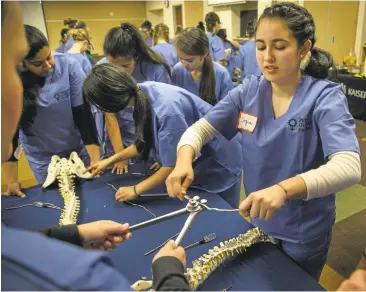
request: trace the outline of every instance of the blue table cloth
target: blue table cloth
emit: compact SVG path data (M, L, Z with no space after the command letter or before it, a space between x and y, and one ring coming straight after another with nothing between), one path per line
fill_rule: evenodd
M253 246L245 253L228 260L212 274L199 290L222 290L232 285L231 290L324 290L321 286L276 246L269 243L261 243ZM131 173L149 173L148 167L143 164L136 164L129 168L129 174L117 175L107 173L100 177L91 181L84 181L76 185L76 194L80 197L81 205L77 223L85 223L105 219L112 220L123 223L127 222L131 225L154 218L151 214L142 208L125 204L115 201L115 191L105 183L113 183L116 187L133 185L147 177L135 175ZM119 246L114 250L108 252L118 270L132 283L140 279L140 274L151 279L151 263L155 253L145 256L144 254L180 231L188 215L140 229L133 233L132 239ZM38 186L23 190L27 196L26 200L15 197L2 197L2 220L5 225L31 230L35 230L57 225L61 211L55 209L28 207L12 210L5 210L6 207L15 206L36 201L47 202L63 207L63 200L56 185L45 190ZM198 241L204 236L216 232L217 239L207 244L197 246L187 250L187 266L191 267L193 261L221 242L237 236L254 227L235 212L227 213L215 212L205 210L195 220L191 228L182 241L182 246ZM165 214L185 207L187 202L169 198L139 199L134 202L145 206L157 216ZM231 208L220 196L191 189L188 194L192 197L197 195L208 200L208 206L229 209ZM154 190L149 193L164 193L166 189L162 187Z

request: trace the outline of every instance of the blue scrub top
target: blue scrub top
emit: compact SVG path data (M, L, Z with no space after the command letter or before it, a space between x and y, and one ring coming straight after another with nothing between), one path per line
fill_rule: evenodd
M199 96L199 89L201 80L200 76L196 83L194 82L190 72L184 68L184 67L180 61L174 68L172 72L172 79L174 84L182 88L183 88L197 96ZM214 71L216 84L215 89L216 98L217 102L223 99L232 88L233 90L233 85L232 80L226 68L219 64L213 61L213 65Z
M154 81L159 82L166 83L170 84L171 82L169 74L163 65L159 64L154 64L150 62L142 60L143 61L137 61L135 69L132 75L136 82ZM134 143L135 128L134 124L133 115L133 105L116 114L119 125L124 146L128 146ZM114 150L107 132L106 133L107 136L106 141L106 147L108 156L114 155ZM108 63L106 56L96 64Z
M160 43L151 48L164 59L167 62L171 69L172 70L173 68L179 61L175 47L173 45L166 43Z
M72 48L74 44L74 41L72 37L70 37L66 43L65 45L65 49L64 52L66 52Z
M153 46L152 41L153 43L153 38L150 36L149 38L145 40L146 44L151 48Z
M179 87L171 85L155 82L145 82L138 85L145 92L151 104L152 112L155 160L165 167L171 167L175 166L177 145L182 135L186 130L190 126L204 116L212 107L200 98ZM192 186L210 192L222 192L228 189L236 183L240 177L242 167L241 152L241 148L239 140L235 138L230 141L221 136L214 139L202 148L201 155L194 163L195 178Z
M84 290L95 291L97 290L108 291L112 290L121 291L131 290L130 285L126 279L117 271L113 267L111 261L105 252L95 251L86 251L81 248L55 239L51 239L41 234L8 227L1 225L2 247L2 289L6 291L14 290L18 291L47 290L61 291L66 290L79 291Z
M347 101L338 84L325 80L316 79L303 74L300 81L288 111L283 115L275 119L273 113L271 84L263 77L248 76L241 85L229 92L228 96L214 107L205 117L212 126L229 140L238 133L237 124L240 111L257 116L257 123L253 133L242 131L242 145L244 180L245 189L247 194L272 186L277 183L325 164L329 155L342 151L353 151L359 153L358 142L354 132L355 124L347 106ZM262 228L267 233L277 238L291 242L305 244L315 238L320 234L329 234L335 219L335 194L307 201L301 200L291 200L278 210L270 221L251 219L251 223Z
M65 52L65 54L66 54L72 58L73 58L80 64L82 69L85 74L85 75L89 74L89 73L92 68L92 66L86 55L81 53L71 53Z
M242 72L243 79L250 75L259 76L263 75L258 65L256 57L256 45L254 40L247 40L244 45L240 47L238 54L236 58L236 65Z
M83 159L87 154L79 133L74 123L72 111L72 107L83 105L82 87L85 75L78 62L74 59L65 54L53 53L55 63L53 69L46 78L44 86L40 90L36 117L34 119L34 123L30 125L26 134L21 128L19 138L27 158L38 182L42 184L47 174L47 167L53 154L62 157L68 156L72 151L76 151Z
M213 33L206 33L207 36L209 41L209 46L210 54L212 58L213 61L216 62L221 60L225 60L226 58L224 46L221 39L217 36L212 34Z
M58 45L60 46L56 48L55 52L60 53L64 53L65 51L65 44L61 43L63 44Z

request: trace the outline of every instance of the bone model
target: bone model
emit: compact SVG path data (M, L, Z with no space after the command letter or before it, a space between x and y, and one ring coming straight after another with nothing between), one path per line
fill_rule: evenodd
M64 200L64 210L61 215L59 223L60 226L65 225L72 224L76 223L78 214L80 209L80 202L79 198L75 195L75 184L74 180L75 176L82 178L92 178L91 174L87 171L83 162L78 156L76 152L72 152L69 159L63 158L62 159L56 155L52 156L51 161L48 168L48 174L45 182L43 185L43 189L49 186L57 179L60 193Z
M188 281L192 289L197 289L209 276L212 272L216 269L228 258L244 252L252 245L261 242L269 242L277 245L277 240L267 235L261 230L257 227L250 230L244 234L241 234L237 237L224 242L225 243L221 242L219 247L215 246L214 248L209 250L208 253L203 255L192 263L194 267L188 268L185 274Z
M247 249L254 244L262 242L267 242L277 244L277 240L267 235L257 227L252 229L251 229L244 234L240 234L238 237L220 243L220 246L216 246L208 251L208 253L203 255L193 262L193 268L187 268L185 275L192 290L196 290L210 275L217 268L227 259L236 255L244 253ZM139 291L148 289L152 285L152 281L147 281L139 280L130 287L135 290Z

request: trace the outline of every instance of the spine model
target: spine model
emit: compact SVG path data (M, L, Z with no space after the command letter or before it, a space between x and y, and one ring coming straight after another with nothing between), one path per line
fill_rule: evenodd
M221 242L219 247L216 246L207 253L202 256L193 262L193 268L188 268L185 274L191 288L195 290L200 285L206 280L213 271L217 268L228 258L244 252L252 245L261 242L269 242L275 244L278 242L275 239L267 235L257 227L250 230L244 234L241 234L237 237L223 243Z
M60 193L64 200L64 210L60 217L59 226L67 225L76 223L78 214L80 209L80 202L78 198L75 193L75 186L74 181L75 175L70 164L70 161L64 158L58 162L59 170L57 176L58 184Z

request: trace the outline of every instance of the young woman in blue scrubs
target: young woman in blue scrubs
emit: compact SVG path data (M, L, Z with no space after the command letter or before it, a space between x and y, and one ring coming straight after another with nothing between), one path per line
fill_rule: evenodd
M130 105L134 106L133 116L136 130L133 144L113 156L94 165L90 169L94 175L118 161L140 156L145 161L151 151L155 159L162 167L151 176L135 186L121 187L116 194L116 199L120 201L131 200L157 186L162 184L173 169L176 161L176 146L181 136L186 129L209 111L212 106L185 90L175 86L157 82L146 82L137 84L127 71L113 64L105 64L94 67L84 82L83 91L84 98L105 112L117 113ZM192 186L210 192L218 193L234 207L239 203L241 177L241 148L239 139L234 139L230 142L222 137L217 137L203 148L200 155L194 163L195 179Z
M175 42L175 45L180 62L173 68L172 77L174 84L185 89L190 92L200 97L207 102L213 105L225 97L230 90L233 89L233 84L230 76L226 68L217 63L212 61L209 49L209 42L207 37L201 29L197 28L188 28L179 34Z
M142 38L140 33L133 25L126 23L122 23L121 26L110 29L105 38L104 43L104 53L106 57L99 61L96 65L110 62L125 68L137 82L152 81L167 83L171 83L170 74L170 68L163 58L148 47ZM133 112L133 106L129 106L122 111L115 113L105 113L107 134L106 141L106 150L108 156L121 151L127 146L133 143L135 130L132 114ZM129 161L123 161L116 164L113 168L116 173L121 174L128 171Z
M173 45L168 42L170 42L169 37L169 27L166 25L162 23L159 24L154 27L154 32L153 45L152 50L154 51L162 57L169 65L171 69L172 70L175 65L179 62L177 55L176 49Z
M209 42L209 46L210 54L212 58L213 61L218 63L222 65L225 65L226 61L226 57L225 50L224 46L221 40L216 34L220 28L220 24L221 24L219 16L214 12L210 12L205 15L205 20L207 31L206 35L207 35Z
M257 76L261 76L262 74L257 62L256 55L255 31L255 21L250 21L247 26L246 34L250 39L244 43L244 45L239 48L238 56L237 54L236 59L236 66L241 70L241 74L243 79L247 76L252 75Z
M141 24L140 31L147 45L147 46L151 48L153 45L153 32L154 34L152 27L152 23L149 21L147 20Z
M328 70L332 64L332 58L328 53L315 47L315 25L312 15L304 8L292 3L284 2L266 8L259 20L256 32L257 61L264 75L260 77L248 76L242 84L233 90L204 117L186 132L180 140L176 166L167 181L169 195L182 197L182 191L188 187L194 176L191 164L193 158L202 145L220 133L229 140L241 131L244 178L244 185L248 196L240 205L241 215L251 216L251 223L262 228L267 233L280 240L282 249L295 261L314 278L318 280L326 260L335 218L335 193L360 182L361 173L358 141L354 133L355 123L348 109L346 99L339 85L327 80Z
M226 66L225 66L230 75L231 79L233 78L235 67L236 69L236 63L235 48L233 43L227 39L227 36L224 30L220 29L217 34L217 35L222 41L224 46L225 52L229 52L229 54L226 54Z
M90 46L90 38L87 30L82 29L69 29L68 36L73 39L73 45L71 49L66 52L70 57L75 59L81 66L86 76L91 71L92 66L86 54L86 53ZM93 104L91 107L92 112L96 125L98 134L98 138L100 146L101 157L105 156L104 155L104 128L105 122L103 113L96 108Z
M86 76L88 74L92 67L92 66L87 57L85 53L89 48L90 44L90 38L86 30L82 29L70 29L68 32L68 36L73 39L73 45L68 51L64 52L76 60L81 66Z
M62 157L68 157L72 151L76 151L86 164L93 163L100 160L99 144L94 120L91 113L89 104L84 104L81 91L85 75L77 61L64 54L52 53L47 40L40 30L27 24L25 27L26 35L30 50L24 61L21 76L24 88L24 106L19 133L19 142L23 147L25 155L38 183L42 184L47 176L47 169L53 154ZM12 162L7 163L9 178L9 192L19 191L17 164L13 156ZM17 136L14 141L17 142Z
M87 25L84 21L80 20L66 20L65 22L64 20L64 25L68 25L69 29L83 29L87 33L89 40L89 47L86 51L85 54L92 66L93 65L95 64L95 61L90 51L91 50L93 49L93 44L92 46L91 40L90 31ZM71 49L73 45L73 38L69 37L67 42L65 45L65 52Z

